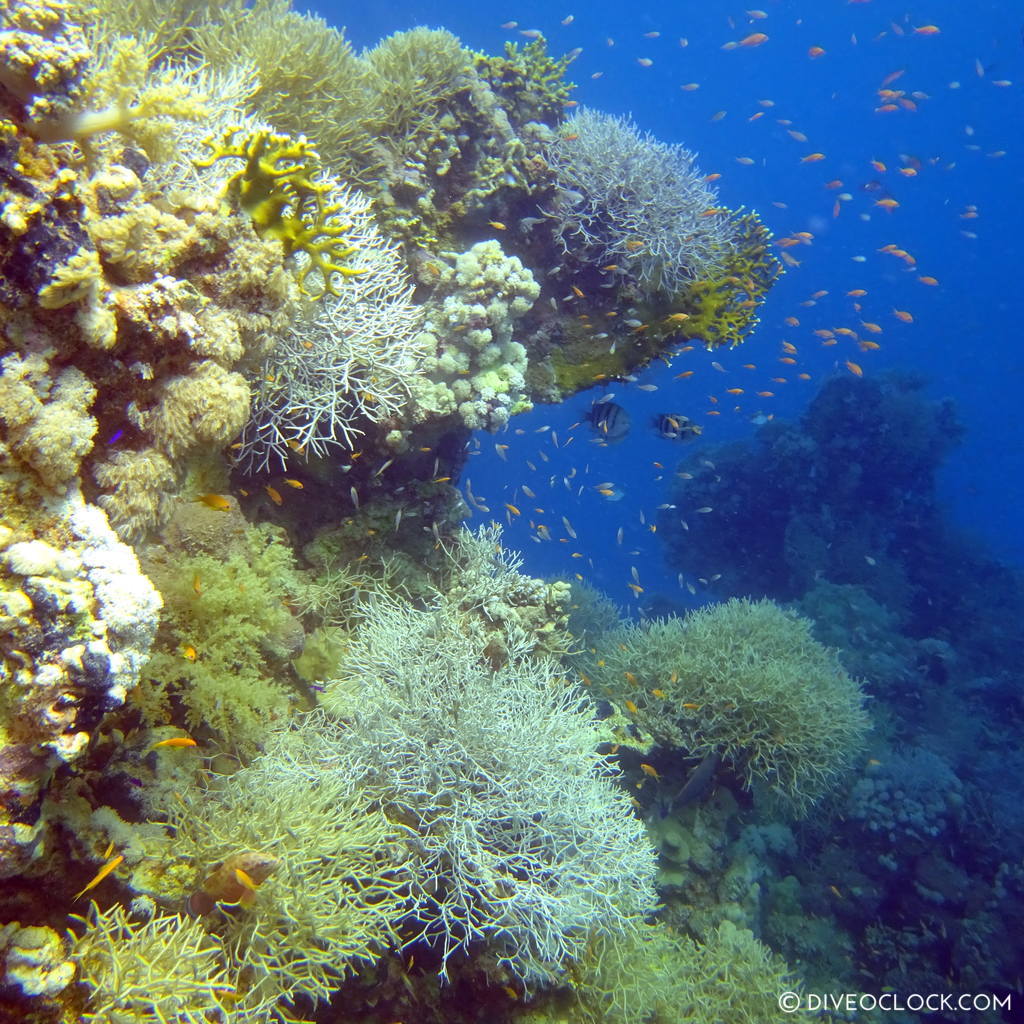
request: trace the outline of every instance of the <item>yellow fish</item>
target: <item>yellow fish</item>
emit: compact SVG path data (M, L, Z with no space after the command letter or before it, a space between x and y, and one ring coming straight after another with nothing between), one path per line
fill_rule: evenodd
M124 856L119 854L105 863L96 874L82 890L74 896L74 900L76 900L95 887L117 868L124 860Z

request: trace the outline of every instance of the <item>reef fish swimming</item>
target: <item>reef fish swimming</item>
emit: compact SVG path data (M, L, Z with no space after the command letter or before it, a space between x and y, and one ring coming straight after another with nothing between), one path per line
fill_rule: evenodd
M609 443L614 443L622 440L629 431L631 424L629 413L620 405L610 400L605 400L594 404L584 417L603 440Z

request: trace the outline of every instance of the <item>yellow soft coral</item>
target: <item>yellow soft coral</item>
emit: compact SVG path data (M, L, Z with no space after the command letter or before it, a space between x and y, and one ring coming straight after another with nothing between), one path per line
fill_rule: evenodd
M337 217L344 204L329 201L333 186L329 180L315 177L319 170L319 158L303 136L296 139L261 129L235 139L243 129L231 128L225 132L220 142L205 140L211 151L210 157L196 162L198 167L208 167L221 158L243 159L246 163L227 180L226 189L228 196L250 215L258 235L281 240L287 256L301 249L309 258L299 271L298 282L304 292L306 278L315 269L323 278L323 290L314 297L328 293L339 295L332 275L338 274L343 278L358 276L368 271L347 266L342 262L355 253L357 248L346 244L344 237L353 227Z

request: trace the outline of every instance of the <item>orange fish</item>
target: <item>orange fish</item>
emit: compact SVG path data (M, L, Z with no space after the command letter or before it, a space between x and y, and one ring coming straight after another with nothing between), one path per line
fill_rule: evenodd
M815 152L802 157L800 162L808 163L821 161L821 160L825 159L825 155L819 152Z
M218 902L233 905L250 906L254 901L258 887L270 877L279 865L280 860L272 855L254 851L243 851L232 855L218 864L203 882L201 888L192 893L187 900L187 908L192 915L203 915L211 913Z
M652 765L645 763L641 763L640 767L644 774L653 779L659 780L660 776L656 769Z
M280 506L283 504L283 499L281 494L275 488L268 484L264 489L275 505Z
M930 24L914 28L914 34L923 35L927 36L939 34L941 31L939 27L932 24Z
M908 311L893 308L892 312L897 318L903 322L908 323L912 323L914 320L913 315Z
M749 48L759 46L768 41L768 35L761 32L755 32L745 37L739 41L739 46Z
M636 704L632 701L628 699L624 701L624 705L626 709L629 713L634 714L638 713L638 708Z
M849 371L856 376L861 377L863 376L863 369L857 363L847 360L845 364Z
M150 752L159 748L185 748L198 746L197 741L188 736L180 736L166 739L154 743L149 749Z
M918 278L919 282L928 286L938 286L939 283L937 279L931 276L919 276Z
M873 205L878 206L890 211L896 208L900 205L895 199L889 198L883 198L876 201Z
M197 496L195 500L204 504L211 509L222 511L229 511L232 506L230 498L223 495L210 493Z

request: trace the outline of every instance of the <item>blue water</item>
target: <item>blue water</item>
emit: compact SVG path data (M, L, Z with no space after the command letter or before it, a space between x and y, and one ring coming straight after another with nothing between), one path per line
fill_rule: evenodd
M664 484L681 452L646 428L656 412L683 412L706 427L698 446L753 435L752 413L798 418L822 382L854 360L868 377L894 367L926 374L928 395L954 397L967 435L940 472L939 490L951 521L966 528L995 555L1017 566L1024 562L1022 446L1019 270L1015 259L1024 225L1024 158L1019 143L1024 106L1023 13L1004 3L920 3L764 2L765 19L750 18L740 4L592 5L521 3L498 7L460 3L316 6L317 12L346 30L356 48L373 45L382 35L419 24L449 28L471 47L494 53L524 30L541 29L555 53L584 49L570 70L579 104L633 117L641 129L696 151L704 174L718 172L722 202L756 209L778 237L812 231L814 243L785 250L799 260L769 294L756 332L733 352L681 354L670 369L653 367L634 384L599 385L587 395L519 417L503 437L482 436L466 473L495 511L507 500L524 513L510 522L505 538L527 556L527 570L539 574L582 574L624 604L635 604L630 566L638 566L646 589L678 588L673 567L663 565L659 539L649 529L658 505L671 501ZM573 427L593 399L610 391L632 416L633 430L620 444L598 450L587 425ZM877 112L883 78L904 71L888 88L915 95L916 111ZM863 353L849 337L825 348L813 331L844 326L882 347ZM723 50L722 45L760 30L770 38L761 46ZM613 481L626 495L615 504L603 500L592 485ZM798 347L799 366L778 364L783 339ZM915 267L877 250L890 243L913 255ZM846 292L865 288L860 315ZM509 445L506 463L495 456L494 441ZM545 426L571 446L556 451ZM900 204L890 212L874 203L889 196ZM538 525L547 526L553 540L536 542ZM879 324L882 334L865 333L859 320ZM578 534L574 542L560 522L564 514ZM893 308L911 313L912 324L895 318ZM937 25L939 34L914 33L923 25ZM852 194L832 216L838 193ZM815 60L806 53L812 45L827 51ZM898 173L902 166L920 168L913 178ZM823 161L801 163L810 153L824 153ZM572 492L561 481L575 467ZM935 277L939 286L922 285L917 276ZM674 374L693 368L693 377L674 381ZM522 494L523 483L539 496L535 502ZM727 395L727 387L744 387L743 396Z

